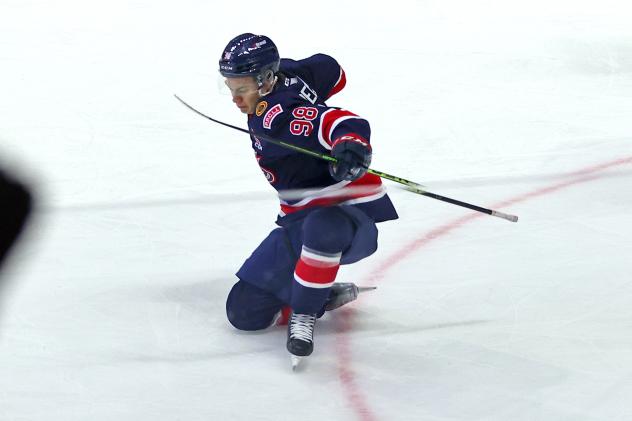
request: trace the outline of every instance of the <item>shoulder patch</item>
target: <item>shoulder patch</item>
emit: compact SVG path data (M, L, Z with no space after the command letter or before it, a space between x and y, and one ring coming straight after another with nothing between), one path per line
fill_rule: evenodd
M267 129L270 129L272 125L273 120L280 114L284 111L280 104L277 104L271 108L270 109L265 115L263 119L263 127Z
M260 117L266 109L268 105L269 104L265 101L262 101L257 104L255 114L256 112L256 116Z

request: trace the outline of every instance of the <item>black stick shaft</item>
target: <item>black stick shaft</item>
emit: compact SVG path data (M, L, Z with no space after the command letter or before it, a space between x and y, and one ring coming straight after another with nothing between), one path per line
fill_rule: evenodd
M512 222L517 222L518 216L508 214L460 201L426 191L421 184L379 171L368 168L367 172L392 181L405 185L409 191L438 200L504 219L508 220ZM337 160L329 155L323 154L272 138L264 134L252 133L245 129L220 121L200 112L176 95L174 95L176 99L188 108L197 114L207 119L216 123L250 135L254 136L258 139L305 154L321 159L332 162L337 162Z

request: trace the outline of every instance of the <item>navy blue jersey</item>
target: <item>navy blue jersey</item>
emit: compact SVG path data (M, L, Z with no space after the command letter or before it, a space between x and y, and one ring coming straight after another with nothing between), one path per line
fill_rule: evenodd
M329 174L329 162L286 148L257 139L257 133L324 154L329 154L334 142L344 136L351 136L369 144L370 140L370 127L368 121L349 111L327 105L325 101L345 87L346 75L335 59L323 54L318 54L302 60L281 59L280 74L273 91L260 99L253 114L249 115L248 120L252 143L259 166L270 183L278 192L281 203L278 223L282 224L289 215L318 206L328 206L341 204L357 206L377 222L396 219L397 214L379 177L368 173L354 181L337 181Z

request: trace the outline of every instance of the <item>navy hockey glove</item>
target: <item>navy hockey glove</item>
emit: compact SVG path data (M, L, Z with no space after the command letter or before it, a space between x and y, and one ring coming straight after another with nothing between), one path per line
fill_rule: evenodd
M335 140L332 147L331 156L337 159L336 163L330 163L329 167L329 171L332 177L338 181L346 180L350 181L358 179L366 173L371 162L372 154L370 144L365 140L353 135L345 135Z

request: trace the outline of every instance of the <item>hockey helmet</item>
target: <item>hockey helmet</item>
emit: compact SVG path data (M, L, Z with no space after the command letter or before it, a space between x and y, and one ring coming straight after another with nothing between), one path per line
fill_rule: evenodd
M219 71L225 78L251 76L255 77L259 86L263 85L264 81L269 80L279 70L280 58L276 45L266 36L249 33L244 33L232 39L225 48L219 61Z

